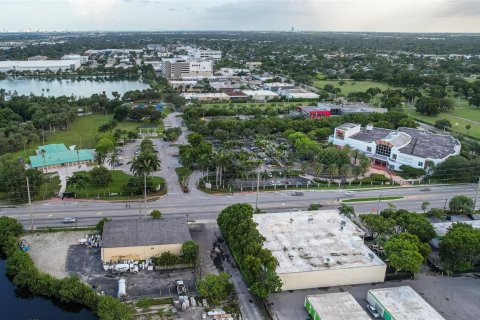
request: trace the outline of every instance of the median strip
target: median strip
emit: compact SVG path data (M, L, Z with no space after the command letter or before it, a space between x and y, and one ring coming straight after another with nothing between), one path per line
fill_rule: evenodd
M343 200L341 202L349 203L352 202L360 202L377 201L381 201L396 200L405 198L402 196L386 196L384 197L377 197L359 198L355 198Z

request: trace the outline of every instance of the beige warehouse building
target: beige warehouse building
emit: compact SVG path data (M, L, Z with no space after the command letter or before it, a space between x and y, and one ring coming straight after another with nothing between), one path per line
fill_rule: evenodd
M169 251L174 254L179 255L184 242L191 240L191 238L185 217L169 217L160 219L130 220L114 220L106 222L104 226L101 253L101 258L103 262L114 262L131 259L134 260L143 260L149 258L160 256L163 252Z
M253 219L258 224L257 229L265 238L264 247L271 250L278 263L276 272L283 282L282 290L288 290L383 282L385 278L386 264L371 251L364 243L362 237L365 233L348 219L340 214L335 210L323 210L319 211L290 212L254 215Z

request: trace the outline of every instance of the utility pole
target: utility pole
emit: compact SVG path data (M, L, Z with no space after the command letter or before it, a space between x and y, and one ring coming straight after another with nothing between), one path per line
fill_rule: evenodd
M477 185L476 192L474 202L473 209L474 213L475 213L477 201L479 193L480 187L480 176L477 183Z
M258 211L258 206L259 190L260 174L260 165L257 170L257 184L256 201L256 211Z
M145 211L146 216L147 214L147 197L146 180L147 175L145 172L144 177L144 199Z
M29 179L27 175L26 179L27 189L28 200L29 210L30 215L31 231L33 231L33 217L31 205L30 189L29 186Z

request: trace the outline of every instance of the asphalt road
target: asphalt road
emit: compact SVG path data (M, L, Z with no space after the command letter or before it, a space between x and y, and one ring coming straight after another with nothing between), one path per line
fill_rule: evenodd
M126 209L126 202L86 201L77 201L73 199L60 200L59 199L32 204L32 210L35 227L62 225L64 217L78 217L78 225L93 225L102 217L130 219L139 217L139 204L134 202ZM453 196L461 194L474 197L476 185L472 184L450 186L433 186L430 191L420 191L420 188L410 188L404 187L376 190L365 190L357 191L353 198L387 196L401 196L405 198L397 200L348 203L355 207L356 213L370 213L378 208L382 210L388 207L388 203L393 203L399 208L415 211L421 211L421 202L430 201L430 207L443 208ZM255 205L256 193L236 193L232 195L210 195L199 191L192 186L191 192L187 194L181 193L170 193L161 199L153 202L148 202L148 209L158 209L165 215L188 215L190 220L196 220L215 219L223 208L235 203L249 203ZM268 212L296 210L304 210L312 203L320 203L324 209L337 208L340 203L337 199L347 199L353 196L346 196L343 190L305 190L303 196L293 196L291 191L260 192L259 197L259 208ZM17 207L0 208L0 214L15 217L29 227L30 219L28 206L19 206ZM141 210L144 219L145 211Z

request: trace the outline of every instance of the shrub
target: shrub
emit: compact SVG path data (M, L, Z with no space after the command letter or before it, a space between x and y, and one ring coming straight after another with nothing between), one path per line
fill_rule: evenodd
M173 266L177 264L179 260L178 256L177 256L173 254L169 251L165 252L164 252L158 257L154 258L154 262L156 265L163 266Z
M151 211L150 215L152 219L160 219L162 215L160 211L158 210L155 210Z
M96 225L96 230L101 234L103 234L103 230L105 222L111 221L111 219L105 217L99 220L99 221Z

